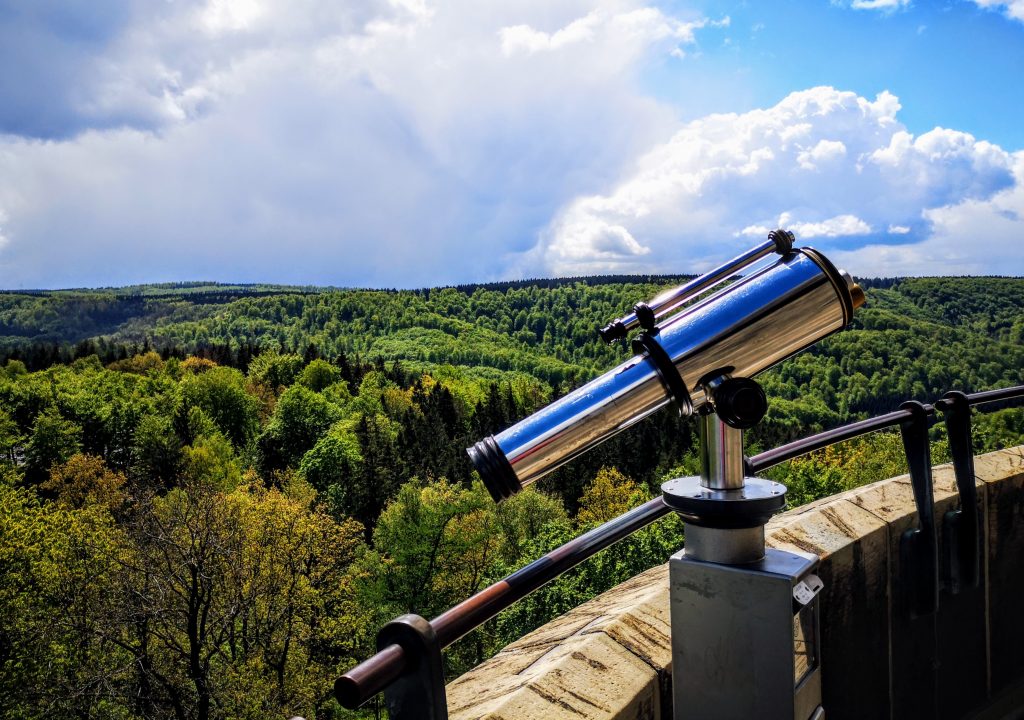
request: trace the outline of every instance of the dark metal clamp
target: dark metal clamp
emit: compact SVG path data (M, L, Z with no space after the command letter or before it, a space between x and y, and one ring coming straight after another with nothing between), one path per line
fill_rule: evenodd
M945 587L952 594L978 587L980 582L980 537L972 437L970 399L961 391L950 391L934 404L937 409L943 412L955 475L960 504L959 509L948 511L943 518L943 546Z
M416 614L408 614L399 617L384 626L377 634L376 643L379 651L393 644L399 645L411 659L406 671L384 691L385 701L389 716L393 720L448 720L447 705L440 647L431 623Z
M692 400L685 383L671 358L652 333L644 332L636 336L632 342L632 349L634 353L643 354L652 361L659 376L682 416L689 416L693 411Z
M910 412L910 416L900 422L902 440L909 467L909 471L918 518L918 527L905 530L900 541L900 580L902 588L901 597L903 607L910 617L917 617L934 613L938 606L938 553L934 515L934 505L929 438L928 434L930 409L918 401L906 401L899 408Z

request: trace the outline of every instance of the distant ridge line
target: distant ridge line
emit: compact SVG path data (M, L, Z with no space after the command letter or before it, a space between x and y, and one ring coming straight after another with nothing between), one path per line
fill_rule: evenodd
M411 288L363 287L324 285L301 285L196 281L168 282L114 286L55 288L0 288L0 295L38 296L110 293L121 298L170 296L174 295L256 297L283 294L318 294L332 292L383 292L392 294L402 292L420 293L452 289L470 295L478 289L498 291L528 287L556 288L577 284L592 286L632 283L640 284L681 283L694 279L697 274L613 274L607 275L577 276L463 283ZM957 275L953 276L916 276L870 277L856 276L858 283L865 288L891 288L908 280L955 280L974 279L997 280L1021 280L1022 276L1002 275Z

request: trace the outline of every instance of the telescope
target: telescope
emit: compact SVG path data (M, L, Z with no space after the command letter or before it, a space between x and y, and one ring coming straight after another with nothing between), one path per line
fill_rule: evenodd
M823 717L820 650L818 557L766 547L765 528L771 516L785 506L786 486L766 479L748 476L742 434L761 420L768 402L754 376L847 326L866 297L853 279L812 248L793 249L794 234L781 229L770 232L766 241L695 280L635 305L632 312L599 330L604 341L617 342L636 329L630 359L495 436L485 438L466 450L495 501L504 499L672 402L682 415L699 414L701 475L671 479L661 485L662 502L686 522L685 547L669 558L669 593L672 636L672 691L674 716L738 720L756 716L768 720L819 720ZM745 267L748 273L728 284Z
M765 242L694 280L634 306L633 311L599 331L606 342L623 341L631 330L641 329L632 342L633 357L504 431L484 439L467 449L470 459L495 501L503 500L672 402L682 415L715 413L728 427L743 429L753 426L767 409L762 389L750 378L849 325L855 309L865 302L863 291L846 272L836 268L825 256L810 247L793 249L794 234L781 229L770 232ZM705 465L714 464L716 440L736 444L735 435L708 425L702 432ZM709 475L725 473L743 480L742 468L704 468ZM742 464L742 454L734 449L720 455ZM725 281L761 261L760 265L730 284ZM698 295L713 290L711 295L702 299Z

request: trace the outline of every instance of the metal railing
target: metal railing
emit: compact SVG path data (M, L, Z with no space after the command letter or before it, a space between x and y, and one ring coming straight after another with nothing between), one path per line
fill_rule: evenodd
M404 678L408 717L445 718L443 674L440 665L440 651L553 579L611 545L673 511L657 497L559 547L427 622L417 616L404 616L386 626L378 637L378 652L337 679L334 692L341 705L353 710ZM973 406L1024 398L1024 385L971 394L952 391L931 405L908 400L895 411L833 429L763 452L746 460L748 474L753 474L824 447L890 427L901 428L917 506L921 535L934 534L928 431L930 419L942 411L946 423L962 509L975 509L975 494L970 416ZM977 520L973 517L951 529L950 535L958 535L960 547L951 549L952 586L977 584L978 568L970 559L977 556ZM909 584L915 589L909 601L909 612L927 613L937 595L937 559L933 543L921 543L913 565L919 569L918 577Z

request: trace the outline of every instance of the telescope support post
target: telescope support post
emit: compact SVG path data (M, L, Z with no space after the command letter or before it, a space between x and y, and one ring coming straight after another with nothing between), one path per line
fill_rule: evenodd
M703 487L714 490L735 490L744 488L743 431L726 424L715 412L701 415L699 422L700 453L701 461L701 478Z
M765 524L785 503L785 486L745 475L741 428L752 426L763 414L763 409L737 413L727 401L731 396L741 406L754 407L749 380L742 386L728 379L718 378L704 385L707 392L715 394L714 412L700 417L701 477L675 479L663 484L663 500L686 520L686 548L670 558L670 589L674 718L692 720L744 720L754 717L770 720L822 720L818 594L823 585L816 574L817 556L765 548Z

